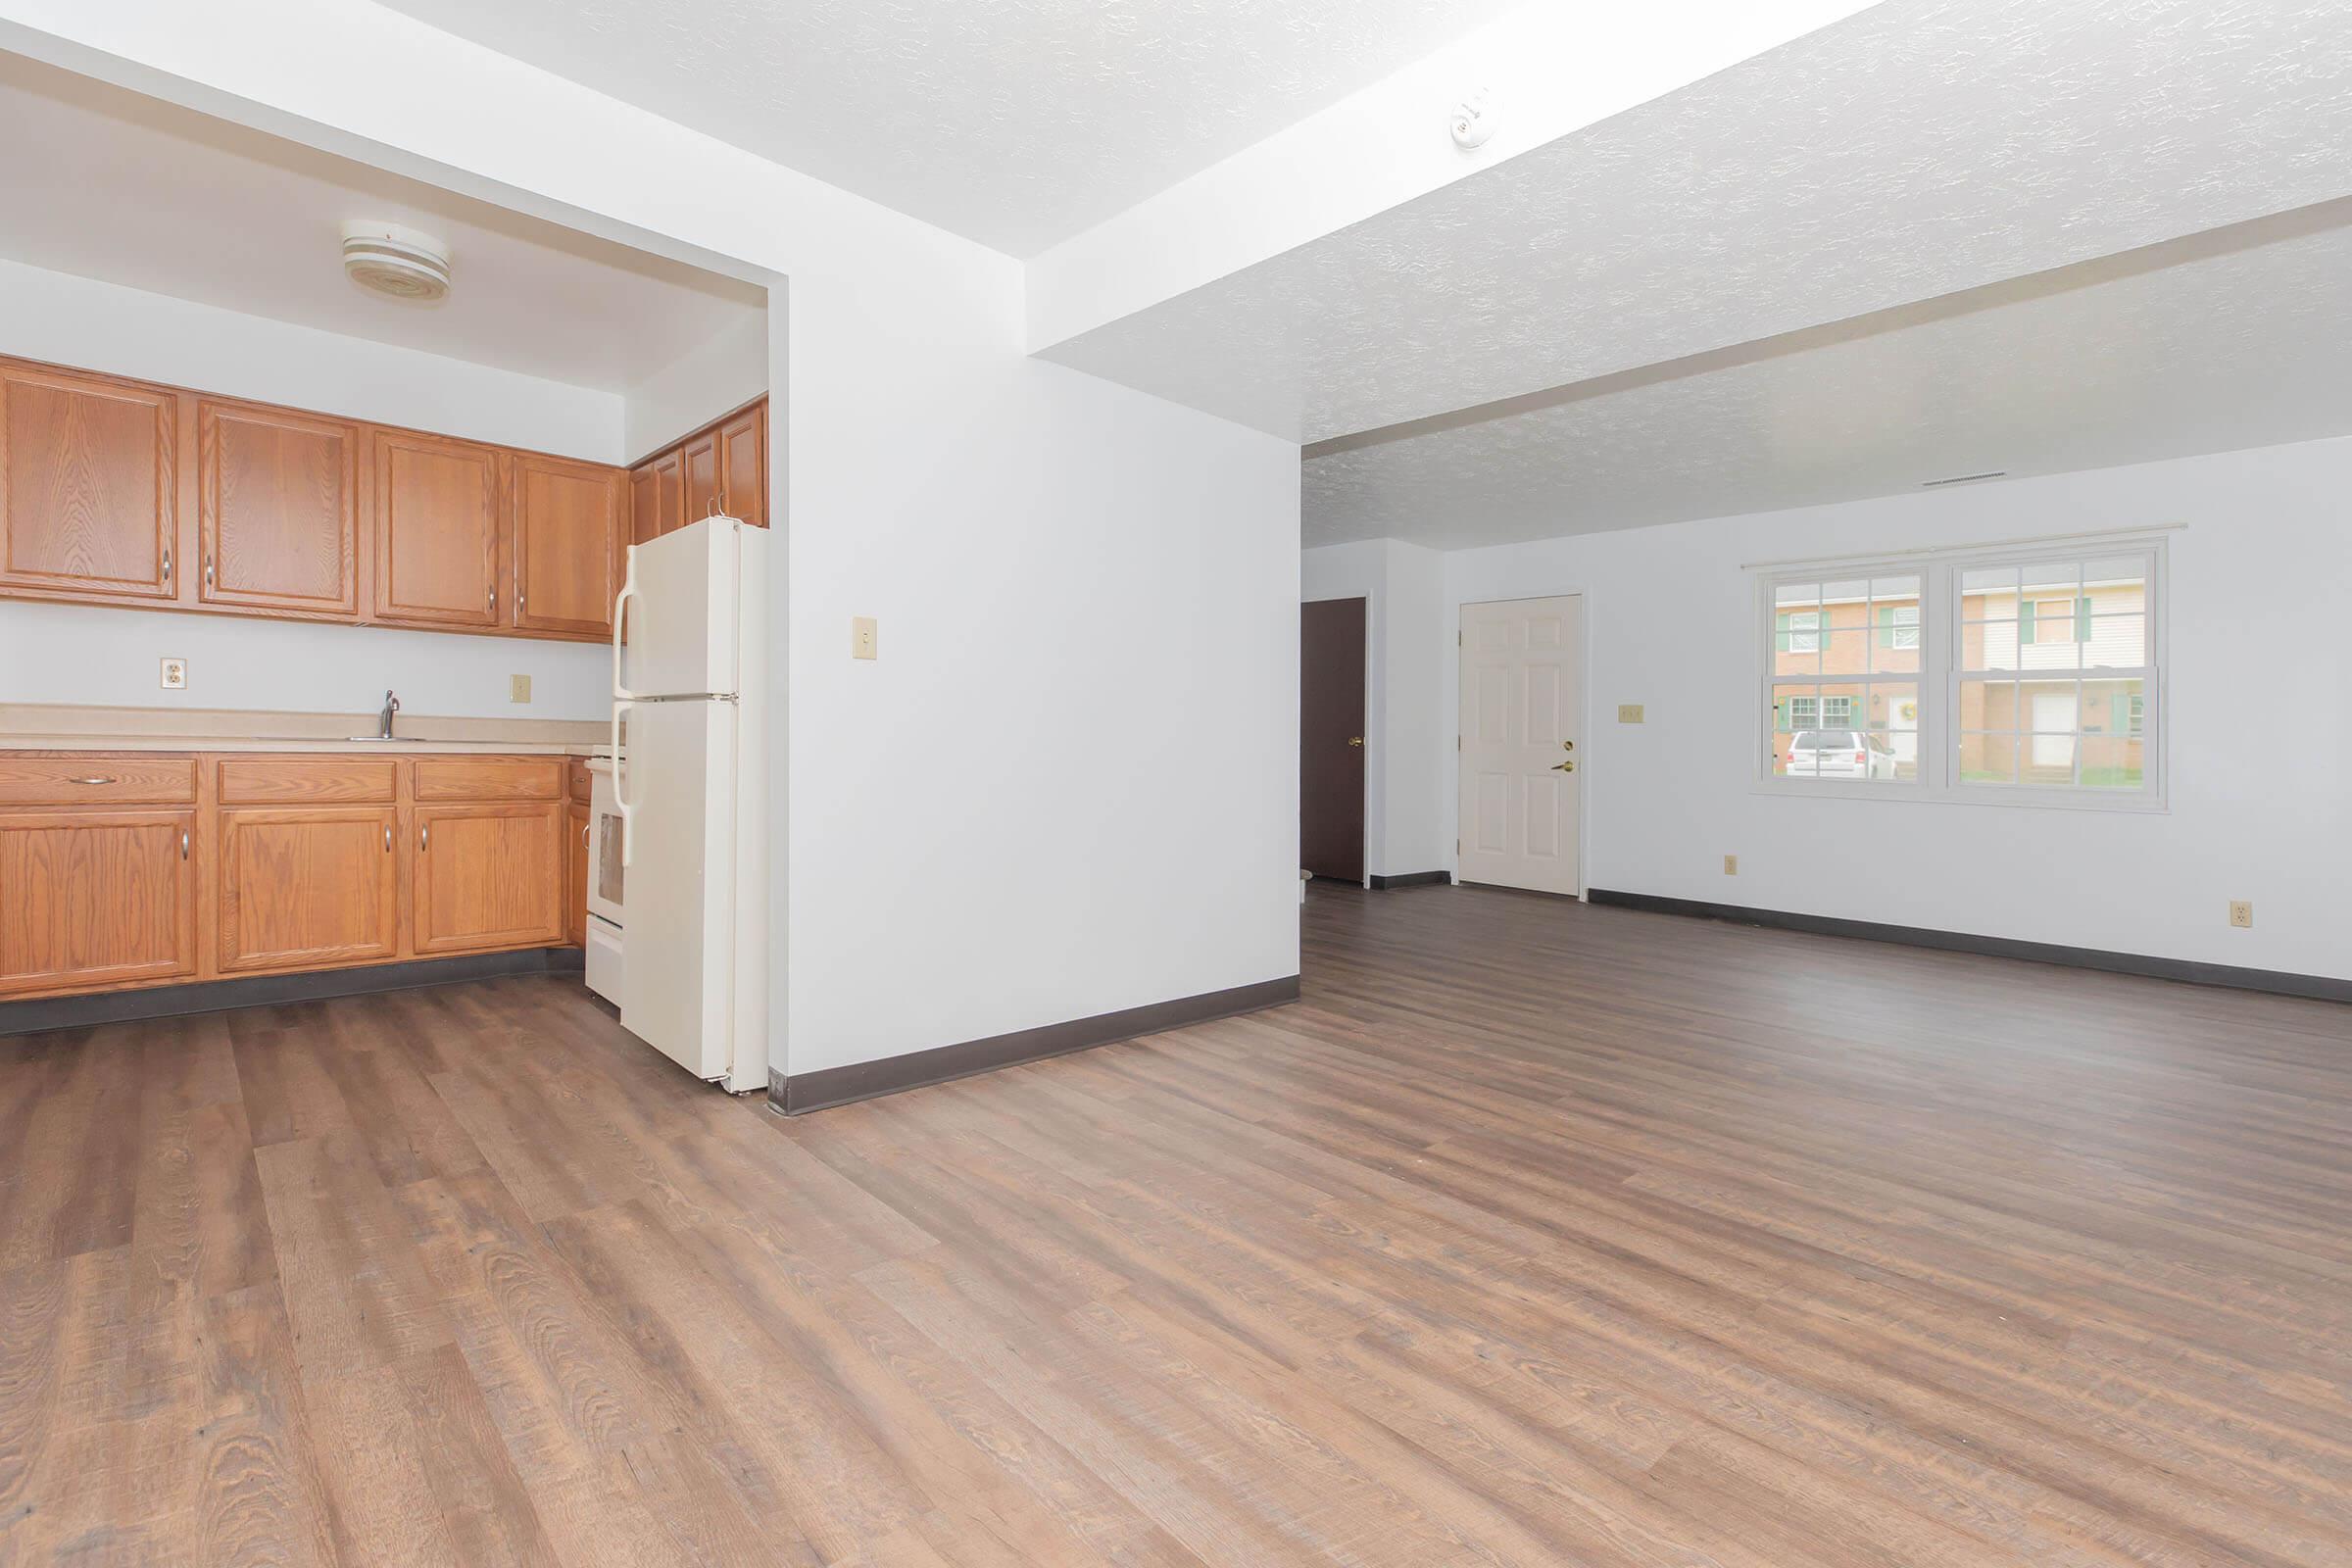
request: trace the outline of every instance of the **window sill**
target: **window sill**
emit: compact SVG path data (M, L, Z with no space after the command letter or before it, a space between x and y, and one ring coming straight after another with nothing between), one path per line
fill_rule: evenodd
M1900 782L1856 783L1780 779L1756 779L1750 786L1750 794L1792 799L1854 800L1959 806L2113 812L2127 814L2169 814L2169 802L2159 793L2082 792L1978 785L1942 788Z

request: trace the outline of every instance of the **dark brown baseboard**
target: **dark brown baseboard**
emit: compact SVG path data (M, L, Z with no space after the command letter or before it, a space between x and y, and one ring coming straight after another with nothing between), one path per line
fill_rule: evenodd
M1450 884L1450 873L1441 870L1382 875L1377 873L1369 878L1369 884L1373 891L1428 885Z
M2171 958L1950 931L1692 901L1653 895L1592 889L1587 894L1590 903L1815 934L1843 937L2039 962L2187 983L2335 1002L2352 1002L2352 980Z
M1292 976L846 1066L789 1075L770 1070L770 1108L787 1115L797 1115L1167 1030L1287 1004L1299 998L1299 976Z
M558 947L462 956L305 973L255 976L77 996L0 1003L0 1036L374 993L507 975L580 971L585 964L582 951Z

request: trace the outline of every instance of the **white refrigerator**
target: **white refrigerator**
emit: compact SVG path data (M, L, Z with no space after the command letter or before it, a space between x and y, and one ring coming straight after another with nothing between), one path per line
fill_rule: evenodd
M711 516L631 548L614 613L613 703L613 788L627 890L619 1004L621 1024L695 1074L739 1094L767 1088L767 944L766 722L769 533L732 518Z

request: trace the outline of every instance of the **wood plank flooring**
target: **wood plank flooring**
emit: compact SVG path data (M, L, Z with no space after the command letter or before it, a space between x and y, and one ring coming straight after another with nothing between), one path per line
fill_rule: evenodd
M1308 910L1302 1004L787 1122L684 1079L564 977L528 977L0 1042L0 1563L1581 1565L1596 1567L2352 1564L2352 1008L1462 890L1317 891Z

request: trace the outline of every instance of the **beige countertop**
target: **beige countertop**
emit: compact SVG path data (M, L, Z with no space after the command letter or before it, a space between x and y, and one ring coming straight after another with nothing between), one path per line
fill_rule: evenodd
M376 714L297 713L257 710L88 708L42 705L0 705L0 750L152 752L347 753L412 755L431 753L587 756L610 752L610 726L602 721L476 719L399 714L393 741L369 739L376 728Z

